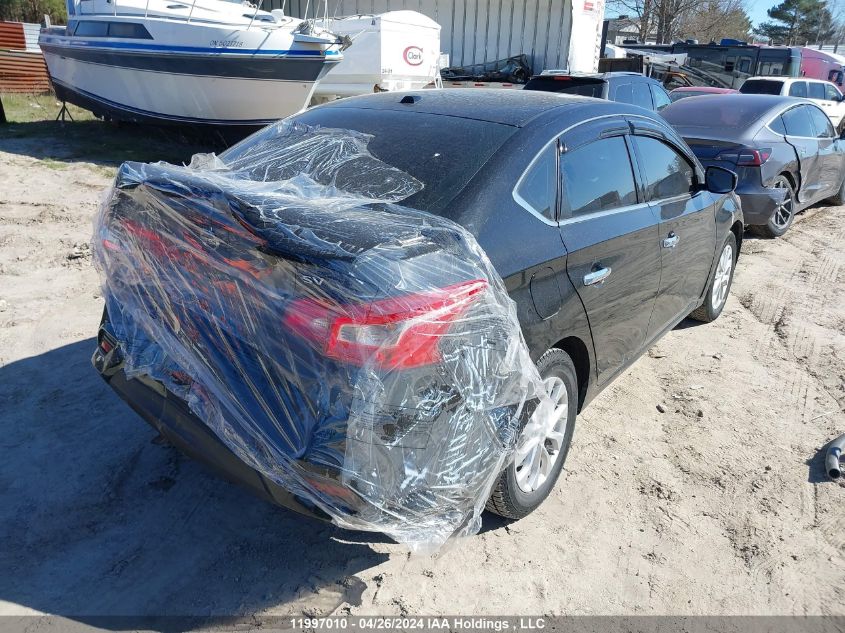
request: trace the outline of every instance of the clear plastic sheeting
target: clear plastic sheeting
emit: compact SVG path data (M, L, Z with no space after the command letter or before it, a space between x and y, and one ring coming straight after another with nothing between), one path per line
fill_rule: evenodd
M109 331L118 342L119 358L127 377L149 376L190 407L190 411L249 466L347 528L381 531L413 548L437 548L452 536L477 533L485 502L518 443L540 435L541 419L553 408L523 340L513 304L483 250L465 229L441 217L398 205L424 185L368 153L368 136L349 130L312 128L284 120L219 156L196 156L187 168L165 164L124 163L95 223L94 260L103 280Z

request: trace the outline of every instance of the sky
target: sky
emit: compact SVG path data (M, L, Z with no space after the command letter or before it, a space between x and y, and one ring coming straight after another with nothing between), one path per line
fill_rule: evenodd
M758 26L761 22L768 21L767 10L778 3L778 0L748 0L746 3L746 8L753 25Z

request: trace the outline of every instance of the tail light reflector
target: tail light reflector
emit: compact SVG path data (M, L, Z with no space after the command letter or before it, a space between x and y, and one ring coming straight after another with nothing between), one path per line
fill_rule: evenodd
M760 166L766 162L770 157L772 153L772 148L764 148L760 149L745 149L737 151L722 153L717 156L716 160L723 160L733 162L738 166Z
M284 319L285 326L317 346L327 357L357 365L372 361L381 367L403 369L433 364L440 360L440 341L487 287L485 280L473 280L431 291L409 294L362 304L340 306L327 304L311 298L298 299L292 303Z

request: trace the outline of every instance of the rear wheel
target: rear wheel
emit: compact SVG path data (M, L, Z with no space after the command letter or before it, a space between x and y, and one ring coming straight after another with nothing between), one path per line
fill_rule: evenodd
M549 410L536 412L524 427L511 463L500 476L487 503L487 509L501 516L512 519L522 518L537 508L546 498L555 484L565 461L572 439L577 411L577 375L573 362L567 353L559 349L550 349L537 361L537 368L554 406Z
M774 213L767 223L758 229L764 236L773 238L781 236L788 230L792 223L794 218L796 205L795 194L790 182L785 175L780 175L775 181L773 185L774 189L784 190L784 199L777 206Z

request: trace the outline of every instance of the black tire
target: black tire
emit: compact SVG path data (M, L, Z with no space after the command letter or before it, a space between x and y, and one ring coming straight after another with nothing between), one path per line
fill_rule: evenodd
M569 355L562 350L554 348L544 353L537 363L537 367L542 378L558 377L562 380L566 388L568 403L566 427L560 449L556 454L554 464L544 483L530 493L521 489L517 481L517 465L513 460L500 476L486 505L488 510L503 517L511 519L520 519L534 511L547 497L557 481L567 456L573 436L578 404L578 382L575 367Z
M775 180L773 184L773 188L782 188L786 190L786 196L783 202L776 208L775 212L766 224L755 228L758 233L766 237L773 238L782 236L789 229L793 222L796 213L797 203L794 190L790 181L785 174L781 174Z
M690 313L689 318L706 323L712 322L720 316L726 303L731 288L738 255L736 237L730 231L713 266L704 301L697 309ZM730 269L726 287L722 284L717 284L717 276L720 271L720 264L727 248L731 248L730 263ZM720 294L714 307L714 294L718 290Z

